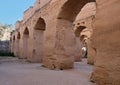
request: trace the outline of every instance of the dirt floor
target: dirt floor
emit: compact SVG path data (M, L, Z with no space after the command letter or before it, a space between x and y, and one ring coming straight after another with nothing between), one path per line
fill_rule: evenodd
M76 62L74 65L74 69L68 70L50 70L46 68L42 67L42 64L36 63L31 63L27 62L24 60L20 60L16 58L9 57L3 58L0 57L0 85L96 85L93 83L91 83L89 77L90 79L90 74L92 71L92 66L87 64L86 65L86 61L84 58L82 62Z

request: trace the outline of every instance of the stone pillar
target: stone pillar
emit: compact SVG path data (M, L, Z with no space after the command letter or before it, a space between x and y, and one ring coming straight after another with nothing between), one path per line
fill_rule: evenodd
M87 44L88 51L86 52L88 52L87 59L87 63L93 65L95 61L96 51L96 49L92 47L92 44L89 38Z
M23 58L23 38L21 38L19 42L19 58Z
M11 53L13 53L14 45L14 41L12 39L11 41Z
M93 71L91 79L96 82L100 85L120 85L120 37L119 39L120 33L120 0L97 0L97 12L94 24L93 23L93 28L92 43L94 46L92 47L96 48L96 55L94 73Z
M82 45L83 47L81 40L80 42L80 38L78 37L76 37L76 46L75 55L76 53L75 58L76 63L77 61L81 61L82 59Z
M44 65L49 68L54 69L69 69L73 67L73 64L75 60L75 58L76 52L75 54L76 46L76 41L74 33L72 29L72 23L66 20L59 19L58 21L57 19L57 23L56 30L57 31L51 32L57 34L55 35L55 39L51 38L54 45L52 49L48 51L48 53L52 53L44 57ZM50 46L53 43L49 43ZM53 49L53 53L52 51Z
M15 56L16 50L16 40L13 40L13 52Z
M56 62L54 63L54 67L58 68L59 69L68 69L73 67L73 62L74 64L75 58L74 60L76 53L75 54L76 46L76 42L74 33L72 29L72 23L66 20L59 19L57 23L56 39L55 48L55 52Z
M40 64L43 60L44 52L44 45L43 41L44 31L40 30L35 30L34 33L33 37L34 35L34 43L33 52L33 56L31 61L34 62L40 62Z
M19 45L20 41L21 40L17 39L17 44L16 48L17 46L16 51L16 56L19 57Z
M18 57L19 45L19 40L17 38L15 41L15 49L14 54L17 58Z
M72 23L66 20L59 19L57 23L56 30L56 39L54 51L55 51L53 56L51 56L51 59L49 56L49 65L45 65L48 66L51 68L56 69L68 69L73 67L73 64L75 60L75 56L77 56L76 49L77 51L80 50L76 48L77 46L77 44L74 33L72 29ZM78 55L79 57L79 54Z
M24 35L23 38L23 43L22 52L22 56L23 54L22 58L25 59L27 58L28 46L28 35Z

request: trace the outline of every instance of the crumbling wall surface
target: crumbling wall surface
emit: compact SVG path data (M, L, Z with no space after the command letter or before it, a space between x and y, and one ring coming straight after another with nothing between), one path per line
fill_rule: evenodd
M74 59L76 55L76 43L75 36L72 29L73 28L72 24L73 26L73 21L74 21L77 15L80 11L80 10L85 4L89 2L89 0L84 0L86 1L80 0L76 0L76 2L75 2L72 0L61 0L57 2L55 2L57 6L56 5L55 13L57 16L55 16L56 20L55 26L56 25L55 39L54 41L55 45L53 45L54 49L54 51L53 52L47 51L45 48L45 55L44 60L43 64L47 67L55 69L69 69L73 67ZM93 1L95 0L90 0L90 2ZM52 54L46 55L47 54L50 53ZM54 14L53 12L50 13L53 13Z
M94 72L93 73L91 79L98 83L100 85L120 85L120 37L119 39L120 33L120 0L97 0L97 12L95 21L93 25L94 26L92 38L92 43L97 52L96 57Z

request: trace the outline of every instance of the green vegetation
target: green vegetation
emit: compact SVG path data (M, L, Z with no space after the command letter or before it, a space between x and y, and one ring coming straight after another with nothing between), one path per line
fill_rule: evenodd
M0 56L13 56L14 58L14 54L13 53L9 53L8 51L9 47L10 33L13 32L13 27L14 29L13 25L5 24L4 26L1 22L0 25Z
M0 52L0 56L5 57L5 56L9 56L14 57L14 54L12 53Z
M13 25L9 24L11 25L8 24L6 24L1 26L5 29L9 28L10 29L14 28L13 27Z
M12 33L10 32L14 32L13 31L14 26L10 24L5 24L4 26L1 22L0 25L0 41L3 36L5 32Z

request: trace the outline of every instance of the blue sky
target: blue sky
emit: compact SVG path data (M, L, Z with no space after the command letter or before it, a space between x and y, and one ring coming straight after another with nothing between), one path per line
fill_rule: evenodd
M21 20L23 16L23 12L28 8L30 7L28 6L33 6L36 0L0 0L0 22L3 24L13 24L14 25L17 20Z

